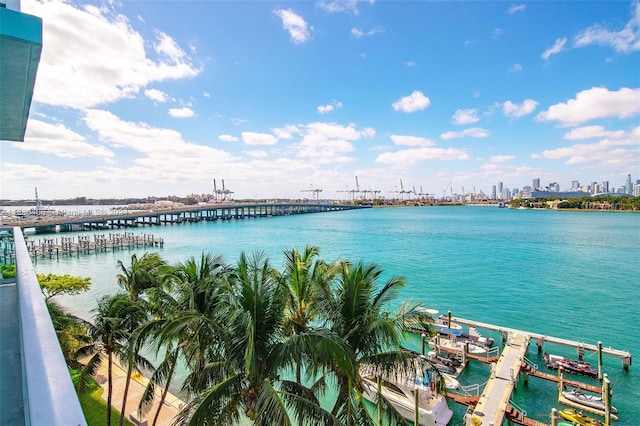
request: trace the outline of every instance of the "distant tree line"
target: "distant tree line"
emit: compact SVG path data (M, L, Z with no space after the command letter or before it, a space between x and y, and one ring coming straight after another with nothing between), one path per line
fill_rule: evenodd
M564 199L560 196L530 199L515 199L508 202L511 207L544 208L551 208L547 202L552 201L559 201L554 208L562 209L599 210L630 211L640 211L640 197L633 197L624 195L604 194L606 195L588 196Z

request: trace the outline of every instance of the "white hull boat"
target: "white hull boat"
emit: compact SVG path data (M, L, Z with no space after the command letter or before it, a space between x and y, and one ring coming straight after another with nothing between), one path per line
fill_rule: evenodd
M434 384L425 385L420 377L416 382L412 378L394 377L381 378L380 388L382 395L403 417L410 421L415 419L415 392L418 391L419 405L419 426L446 426L452 418L453 412L449 408L444 396L436 392ZM377 377L362 370L361 374L364 381L364 397L372 403L376 402L378 391Z
M605 406L604 401L602 397L584 393L579 389L568 390L562 391L562 394L566 399L578 404L593 408L597 410L605 411ZM615 407L611 406L611 413L617 414L618 410Z
M437 336L430 340L429 341L429 345L432 349L437 350L436 346L447 349L450 349L461 352L465 350L465 344L468 342L459 342L455 340L443 338ZM487 354L487 348L470 343L468 343L468 348L467 353L478 355L483 355Z

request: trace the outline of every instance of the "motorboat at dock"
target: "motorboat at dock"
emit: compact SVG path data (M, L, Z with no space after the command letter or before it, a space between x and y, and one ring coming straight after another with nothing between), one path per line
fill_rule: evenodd
M551 369L557 369L561 366L565 372L581 375L589 377L596 378L598 374L596 370L592 368L590 363L579 360L563 358L562 356L545 353L544 355L545 365Z
M453 412L448 406L445 397L437 392L435 378L432 371L426 371L411 377L399 373L395 375L380 376L380 386L381 396L387 400L402 416L408 420L413 421L415 417L416 397L415 392L418 392L419 405L418 412L419 426L446 426L453 416ZM364 390L363 397L375 404L378 397L378 377L372 372L363 367L361 371L361 376L364 382Z
M601 426L604 424L599 420L594 419L583 414L581 411L569 408L567 408L559 411L560 416L573 424L577 425L586 426Z
M563 390L561 395L568 400L572 402L583 406L590 407L596 410L604 412L605 408L603 397L585 393L580 389L576 388L569 390ZM619 412L615 407L611 406L611 414L616 414Z

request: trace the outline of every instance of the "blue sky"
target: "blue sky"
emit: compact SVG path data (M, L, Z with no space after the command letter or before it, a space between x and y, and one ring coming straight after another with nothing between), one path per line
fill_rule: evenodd
M36 186L41 198L156 196L208 193L223 179L236 198L309 196L302 191L322 188L321 198L344 198L342 191L354 189L357 175L361 189L374 189L389 198L403 186L440 197L450 182L454 192L490 192L492 186L502 181L507 188L521 188L539 177L543 184L558 182L563 190L575 179L584 185L608 180L614 188L625 184L627 173L640 180L640 2L614 1L475 2L369 1L276 2L266 1L116 1L102 2L21 0L22 11L42 17L44 45L24 143L1 143L1 198L30 198Z

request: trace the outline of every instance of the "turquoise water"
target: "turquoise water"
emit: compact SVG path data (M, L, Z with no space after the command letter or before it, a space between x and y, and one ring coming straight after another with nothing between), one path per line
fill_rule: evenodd
M165 239L165 247L159 251L169 262L178 262L207 250L222 255L228 263L234 262L241 251L263 250L278 268L283 262L282 251L293 246L318 245L325 260L332 260L338 257L380 264L387 276L400 275L408 280L401 297L462 317L594 344L600 340L604 346L630 351L638 363L640 318L640 214L601 212L568 212L500 209L487 207L418 207L377 209L210 223L190 224L139 229L136 233L152 233ZM98 296L118 291L115 277L117 259L127 264L132 253L127 250L58 260L38 260L37 272L68 273L92 277L93 285L91 293L60 299L62 304L77 314L88 318ZM614 389L613 404L621 411L619 425L636 425L640 416L640 378L637 364L625 372L619 359L605 356L604 364ZM556 384L531 377L528 388L520 383L513 399L535 419L546 422L552 406L558 407ZM484 383L489 367L475 363L460 378L461 384ZM545 351L575 357L575 350L546 344ZM460 424L464 409L450 403L456 414L451 424ZM533 344L528 357L545 369ZM585 359L596 363L595 356L588 354Z

